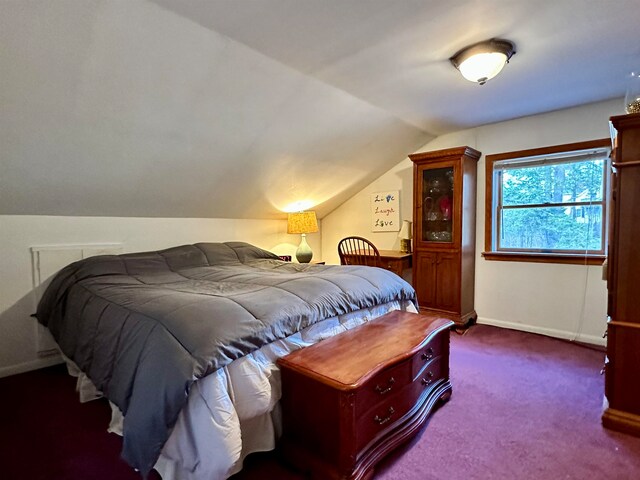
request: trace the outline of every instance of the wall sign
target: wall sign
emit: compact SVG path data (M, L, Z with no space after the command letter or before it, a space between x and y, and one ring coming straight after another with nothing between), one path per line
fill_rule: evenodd
M399 231L401 226L400 224L399 191L391 191L379 192L371 194L372 232Z

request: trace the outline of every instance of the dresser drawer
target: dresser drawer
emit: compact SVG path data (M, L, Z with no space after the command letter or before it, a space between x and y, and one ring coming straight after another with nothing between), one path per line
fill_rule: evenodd
M401 387L396 392L385 398L380 399L377 404L365 411L361 409L361 413L356 415L357 447L359 451L390 427L395 427L397 421L409 412L416 404L422 394L429 390L443 377L445 372L444 363L440 356L430 361L419 377L412 382Z
M436 357L440 357L448 344L444 342L442 337L438 336L421 348L411 359L411 376L412 380L418 378L427 365L429 365ZM446 339L447 343L448 339Z
M376 375L368 381L363 386L358 393L356 401L356 412L363 412L394 394L418 378L425 368L437 357L441 356L444 347L442 339L438 337L425 345L416 353L410 358L392 367L388 368Z
M364 384L357 394L355 410L357 415L365 412L389 398L393 396L407 385L411 384L414 378L412 375L412 363L410 358L392 367L386 369L376 375Z

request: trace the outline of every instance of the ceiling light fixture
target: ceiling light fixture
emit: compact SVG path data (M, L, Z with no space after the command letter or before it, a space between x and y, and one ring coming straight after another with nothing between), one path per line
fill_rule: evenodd
M483 85L490 79L496 76L515 53L515 46L513 42L501 39L491 39L464 48L450 58L451 62L467 80Z

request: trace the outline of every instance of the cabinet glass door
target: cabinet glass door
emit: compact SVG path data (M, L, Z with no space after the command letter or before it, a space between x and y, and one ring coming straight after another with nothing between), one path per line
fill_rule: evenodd
M454 169L452 165L451 167L428 169L423 170L422 177L422 190L423 194L422 203L422 241L429 242L452 242L453 232L454 192L453 179L454 181Z

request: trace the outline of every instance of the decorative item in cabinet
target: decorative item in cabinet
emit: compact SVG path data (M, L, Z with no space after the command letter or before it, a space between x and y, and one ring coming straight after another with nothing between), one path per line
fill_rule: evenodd
M605 368L605 382L606 408L602 417L604 427L630 434L640 436L640 316L638 312L637 275L640 270L640 250L637 245L640 240L640 161L640 113L617 116L610 119L615 135L612 155L613 183L610 205L609 252L608 256L607 279L608 298L607 361Z
M640 113L640 72L632 72L629 77L625 99L625 111L629 114L635 114Z
M438 151L417 153L409 156L414 163L414 251L413 284L417 292L421 312L442 315L463 326L478 318L474 306L476 178L478 160L481 154L472 148L464 146Z
M446 168L429 170L423 171L423 186L425 193L423 204L423 239L427 241L437 241L452 242L452 205L454 192L453 183L453 168Z

